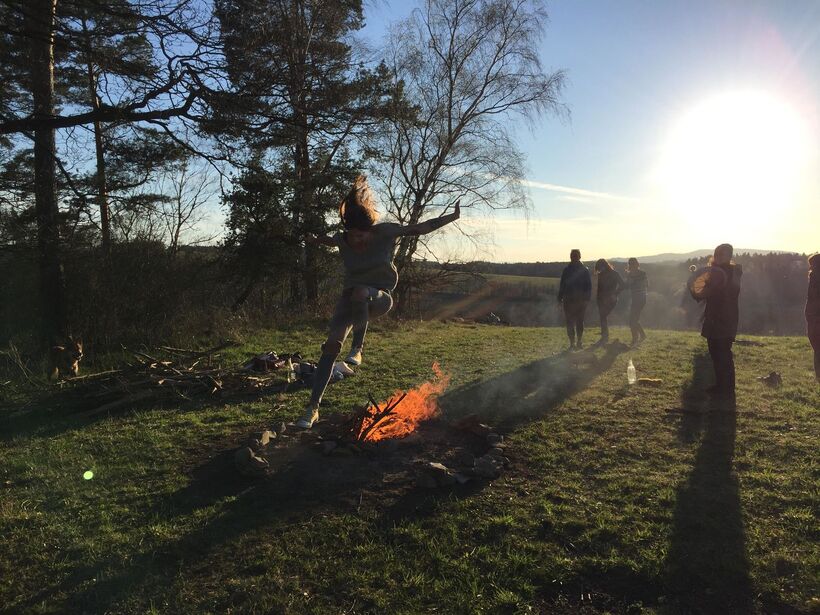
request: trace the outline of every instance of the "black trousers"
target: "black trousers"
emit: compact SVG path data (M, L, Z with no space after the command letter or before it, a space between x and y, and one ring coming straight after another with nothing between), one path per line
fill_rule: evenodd
M606 300L604 301L598 301L598 306L600 321L601 335L601 339L607 342L609 338L608 317L615 307L617 302L614 300Z
M735 367L733 357L732 347L734 340L730 339L707 338L708 347L715 371L716 388L718 392L733 394L735 390Z
M631 330L632 340L634 342L644 339L646 335L639 321L642 312L646 303L646 296L634 296L633 294L630 308L629 325Z
M575 345L576 335L579 344L581 343L584 330L584 319L588 301L582 300L566 301L565 299L563 306L566 322L567 334L571 344Z

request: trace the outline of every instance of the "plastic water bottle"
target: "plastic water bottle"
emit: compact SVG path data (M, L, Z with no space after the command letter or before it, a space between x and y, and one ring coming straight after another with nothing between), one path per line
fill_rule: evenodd
M287 383L291 383L295 382L297 378L294 366L290 357L289 357L286 364L287 374Z
M633 362L630 357L627 368L627 376L628 384L631 385L635 384L637 381L636 369Z

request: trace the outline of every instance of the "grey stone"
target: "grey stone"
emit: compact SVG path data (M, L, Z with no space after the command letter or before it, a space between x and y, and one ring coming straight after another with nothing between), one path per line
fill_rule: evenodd
M428 462L421 467L425 472L433 477L440 486L449 486L456 483L456 479L453 472L446 466L437 462Z
M318 441L320 437L317 433L311 431L305 430L300 433L299 436L300 442L305 443L312 443Z
M470 481L470 477L464 474L456 472L457 473L453 473L453 476L455 480L458 484L462 485Z
M499 449L494 447L490 448L485 455L491 457L495 458L500 459L504 457L504 453L503 449Z
M487 434L486 439L489 445L501 444L503 441L503 436L494 432Z
M248 476L259 476L264 474L269 465L265 459L254 454L250 447L241 447L235 454L234 460L237 468L241 474Z
M276 434L270 430L266 430L259 433L256 437L260 442L263 447L268 445L270 441L276 437Z
M502 463L490 456L485 455L476 460L474 471L478 475L485 478L497 478L500 474Z

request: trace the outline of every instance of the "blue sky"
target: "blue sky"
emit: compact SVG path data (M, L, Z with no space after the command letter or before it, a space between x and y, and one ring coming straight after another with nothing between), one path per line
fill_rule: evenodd
M562 259L570 247L580 246L589 257L687 251L727 240L739 247L806 250L819 250L820 206L820 119L820 4L817 0L645 2L623 0L617 2L564 0L547 3L550 20L540 51L545 69L564 69L569 77L563 99L570 111L569 121L547 116L533 129L523 125L512 126L522 150L528 155L533 209L527 221L514 212L489 219L478 217L470 223L493 232L495 239L482 256L501 261ZM660 162L677 146L670 135L693 108L730 93L741 108L749 91L785 103L800 141L799 173L770 179L795 184L770 206L735 203L706 230L694 221L723 206L708 198L715 181L694 194L704 196L685 206L669 197L669 186L660 186L657 179ZM363 34L375 45L383 38L387 24L408 15L415 3L379 0L366 6L367 26ZM757 116L749 116L750 132L771 122L771 147L760 141L760 150L793 150L799 146L775 140L784 119L767 117L769 106ZM702 130L701 145L705 152L724 144L712 141L714 107L707 106L693 130ZM676 181L704 181L693 171L682 169ZM751 172L748 181L765 182ZM697 162L685 158L678 168ZM735 182L742 176L743 168L735 170ZM736 192L748 200L750 190ZM687 151L689 158L697 158L697 151ZM735 158L730 147L722 149Z

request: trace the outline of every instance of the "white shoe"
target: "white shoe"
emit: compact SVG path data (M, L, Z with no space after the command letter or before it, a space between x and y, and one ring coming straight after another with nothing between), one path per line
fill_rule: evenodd
M350 350L347 356L343 361L351 365L357 366L361 365L362 361L362 347L355 347Z
M311 429L314 423L316 423L319 419L319 413L318 406L308 405L305 409L303 416L296 421L296 426L301 429Z
M338 361L334 364L333 371L339 373L343 376L351 376L355 374L354 370L350 368L348 364L342 361Z

